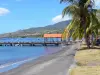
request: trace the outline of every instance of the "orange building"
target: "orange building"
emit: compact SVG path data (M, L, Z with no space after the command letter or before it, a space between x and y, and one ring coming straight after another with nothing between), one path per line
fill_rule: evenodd
M62 34L44 34L44 38L62 38Z
M62 34L44 34L44 42L48 42L49 41L50 43L49 39L53 39L52 40L51 42L61 42L62 40ZM56 37L56 41L55 39ZM60 41L58 41L58 40L59 40Z

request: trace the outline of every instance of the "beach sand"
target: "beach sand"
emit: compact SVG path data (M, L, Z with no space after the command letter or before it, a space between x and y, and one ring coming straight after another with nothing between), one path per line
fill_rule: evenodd
M67 75L67 72L70 66L74 61L74 56L76 52L76 50L79 46L79 43L75 43L77 44L67 46L63 48L59 52L49 55L43 56L39 58L32 61L26 63L22 65L15 69L8 71L9 72L0 73L0 75Z

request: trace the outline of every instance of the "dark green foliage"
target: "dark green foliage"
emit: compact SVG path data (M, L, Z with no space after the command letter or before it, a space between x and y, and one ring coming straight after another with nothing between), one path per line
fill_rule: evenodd
M100 28L100 24L96 15L97 10L95 9L93 9L94 4L94 0L61 0L61 2L67 3L67 2L71 3L69 5L65 7L62 13L63 18L66 14L69 15L69 13L72 17L72 20L70 24L68 25L67 30L73 30L73 33L71 35L74 40L77 39L82 39L84 37L88 48L90 48L90 40L89 42L90 38L90 35L94 34L97 35L98 33L98 29ZM92 37L93 39L93 36Z

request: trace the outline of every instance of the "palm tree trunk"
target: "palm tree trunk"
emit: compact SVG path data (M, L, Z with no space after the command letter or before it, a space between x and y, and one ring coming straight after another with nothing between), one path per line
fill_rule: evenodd
M85 41L88 49L89 48L90 50L90 41L89 37L90 36L84 35L86 36L85 39Z
M84 30L84 36L87 47L90 48L90 41L89 36L86 32L86 27L87 29L86 24L86 18L84 14L82 8L80 12L81 12L80 18L81 16L80 22L81 20L81 25L83 26Z
M92 32L91 39L91 45L92 49L94 45L93 42L94 40L93 39L94 35L93 37L93 33Z
M89 39L90 41L89 37L86 32L86 25L84 23L84 36L87 47L90 48L90 42Z
M83 6L80 5L81 10L80 11L81 15L80 13L80 20L82 27L83 25L84 32L84 36L87 47L90 48L90 41L88 40L90 40L89 37L89 36L86 32L87 26L86 19L86 15L84 14L84 10Z

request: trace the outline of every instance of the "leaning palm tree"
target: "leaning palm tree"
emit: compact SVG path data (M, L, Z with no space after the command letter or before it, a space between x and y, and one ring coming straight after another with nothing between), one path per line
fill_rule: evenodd
M82 39L82 37L84 37L88 48L90 48L89 36L92 32L93 34L95 30L96 31L98 24L99 26L98 18L97 20L95 13L96 15L96 11L97 10L93 9L94 4L94 0L61 0L61 4L63 1L64 3L69 2L69 6L65 7L65 8L62 13L63 17L67 14L72 15L72 20L68 27L68 30L73 30L73 33L71 34L74 39L78 39L76 38ZM93 30L91 29L94 28Z

